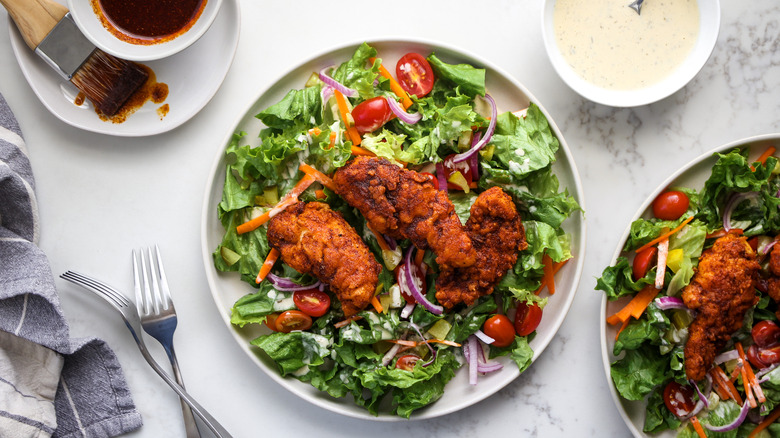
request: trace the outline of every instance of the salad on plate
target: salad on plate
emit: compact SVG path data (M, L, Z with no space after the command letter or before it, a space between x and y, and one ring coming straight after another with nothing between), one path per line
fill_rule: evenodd
M407 53L390 72L376 49L364 43L341 65L322 66L308 81L256 115L262 125L259 147L246 144L243 132L236 132L226 151L227 167L218 215L226 232L212 256L216 269L238 273L253 289L233 304L230 321L234 326L263 325L265 331L250 343L273 359L281 374L305 382L335 398L349 396L375 416L386 409L404 418L439 399L458 369L467 366L471 385L478 384L479 376L499 370L510 363L522 372L531 364L534 353L529 344L555 291L554 273L572 257L571 238L560 225L581 207L566 189L561 190L552 169L559 143L541 110L534 103L516 113L500 112L485 83L485 70L466 64L449 64L432 53ZM493 199L509 200L503 205L524 231L511 251L496 252L502 243L488 226L504 227ZM441 302L445 276L468 289ZM459 235L473 254L447 250ZM355 184L337 183L349 169ZM485 274L481 266L501 266L495 260L508 265ZM372 197L361 198L360 189L372 186ZM464 276L467 272L481 272L477 279ZM359 165L371 166L371 171L360 172ZM379 208L389 202L396 211ZM391 176L402 181L394 188Z
M616 392L624 402L644 404L643 432L649 434L672 433L679 437L767 437L780 435L780 329L777 322L780 312L780 245L776 245L780 231L780 170L773 146L768 146L758 158L747 146L715 153L706 180L703 185L693 187L673 185L664 189L653 201L646 214L632 223L622 248L613 265L605 268L595 288L606 293L608 334L607 346L611 348L609 372Z

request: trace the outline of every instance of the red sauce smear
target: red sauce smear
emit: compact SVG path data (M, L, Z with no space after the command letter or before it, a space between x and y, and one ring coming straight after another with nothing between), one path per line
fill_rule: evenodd
M208 0L91 0L93 9L107 29L118 38L129 43L146 45L159 43L173 39L190 29L200 16Z

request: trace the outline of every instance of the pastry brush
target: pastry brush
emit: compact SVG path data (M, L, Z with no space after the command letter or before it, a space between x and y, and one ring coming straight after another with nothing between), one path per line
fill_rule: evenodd
M144 84L148 77L148 73L135 63L117 58L95 47L77 27L67 8L51 0L0 0L0 4L6 8L19 29L27 45L32 49L64 78L74 84L95 106L100 112L108 116L114 115L133 93Z

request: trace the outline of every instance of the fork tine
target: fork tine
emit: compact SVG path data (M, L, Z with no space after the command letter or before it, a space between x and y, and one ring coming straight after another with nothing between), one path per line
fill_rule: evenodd
M151 248L150 246L147 250L148 260L150 274L147 278L150 280L153 295L154 314L159 314L162 309L162 300L156 265Z
M126 307L130 305L130 301L120 293L96 280L88 276L72 271L68 271L60 276L61 278L89 288L98 293L116 307Z
M145 254L143 250L139 250L139 254L140 252L142 275L142 281L144 297L143 301L144 301L145 312L144 313L145 315L150 314L157 311L157 306L154 305L154 302L151 288L149 280L148 266Z
M138 255L135 249L132 251L133 265L134 287L136 306L138 311L140 315L146 314L146 303L143 297L141 287L141 282L139 270L138 265Z
M167 310L169 307L173 307L173 303L169 288L167 278L164 269L161 254L158 245L155 245L156 263L158 270L160 280L160 284L162 292L163 304L163 308Z

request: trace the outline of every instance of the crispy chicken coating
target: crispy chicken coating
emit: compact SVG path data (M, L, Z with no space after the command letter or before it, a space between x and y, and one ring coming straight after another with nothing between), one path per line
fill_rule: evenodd
M296 270L302 273L310 273L324 283L328 284L341 303L345 316L350 316L365 308L369 303L375 292L381 267L371 252L355 231L340 214L330 209L327 204L316 202L307 203L299 202L292 205L274 217L269 221L267 234L270 245L279 250L283 261Z
M469 306L479 297L493 292L494 287L512 266L516 263L519 252L527 247L523 225L512 198L499 187L494 187L478 195L471 209L471 213L466 225L467 232L472 241L477 253L477 259L472 266L461 268L443 268L436 282L436 297L439 303L449 309L462 302Z
M360 211L375 230L397 239L408 238L419 250L431 249L437 256L436 262L441 266L464 267L472 265L476 259L476 252L447 195L437 189L431 179L417 172L403 169L383 158L357 157L335 173L333 179L337 187L337 193L345 199L347 203Z
M689 285L683 289L682 298L688 308L696 310L697 314L689 329L689 336L684 349L685 367L687 377L696 381L703 379L710 368L717 353L728 341L736 330L742 327L745 312L756 304L759 298L754 291L760 268L756 254L749 245L745 237L728 234L716 240L711 248L704 251L699 261L697 269Z
M769 260L769 268L770 276L766 279L767 293L776 303L780 303L780 246L776 242L771 249ZM778 309L775 314L780 318L780 309Z

